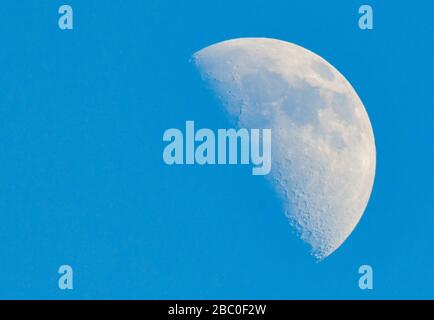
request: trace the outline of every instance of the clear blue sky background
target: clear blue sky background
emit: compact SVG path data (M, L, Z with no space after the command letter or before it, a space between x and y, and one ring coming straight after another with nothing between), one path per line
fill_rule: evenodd
M225 1L150 1L65 1L74 7L74 31L62 33L57 26L57 9L64 1L24 1L6 0L0 7L0 298L134 298L241 298L289 299L294 298L434 298L433 126L434 114L432 95L434 79L434 4L429 1L398 3L391 1L368 1L374 8L374 31L361 31L357 26L359 1ZM296 43L319 54L340 70L353 85L364 102L373 125L377 147L377 174L372 196L361 222L341 248L323 262L315 264L305 245L292 234L279 202L263 177L254 177L247 166L169 167L162 162L162 133L168 128L184 126L186 120L195 120L197 127L226 128L227 122L216 101L206 89L189 59L194 52L213 43L237 37L271 37ZM68 263L74 268L74 291L59 291L57 268ZM374 269L374 291L361 291L358 287L358 266L369 263Z

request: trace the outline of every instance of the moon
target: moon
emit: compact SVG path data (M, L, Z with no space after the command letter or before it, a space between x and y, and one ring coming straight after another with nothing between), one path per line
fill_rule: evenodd
M367 113L355 90L342 74L329 63L315 53L292 43L268 38L241 38L218 43L202 49L193 55L193 60L203 78L222 101L223 109L237 128L270 128L272 132L272 170L266 177L282 200L282 207L295 233L310 246L312 256L319 261L329 256L349 237L363 215L371 193L375 176L376 152L373 130Z

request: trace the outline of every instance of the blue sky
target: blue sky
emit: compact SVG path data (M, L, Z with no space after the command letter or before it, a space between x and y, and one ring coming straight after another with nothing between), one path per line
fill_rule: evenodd
M74 31L60 31L57 26L59 1L8 1L2 1L0 15L0 218L0 298L109 299L209 298L268 299L327 299L434 298L434 255L433 172L432 168L434 111L431 93L434 80L434 47L432 43L434 3L403 4L371 0L374 11L374 31L362 31L357 26L359 1L184 1L68 1L74 9ZM270 37L292 42L314 51L335 66L352 84L363 101L371 119L377 145L377 171L373 193L365 214L350 238L332 255L321 263L315 263L306 246L292 234L277 198L264 178L252 176L247 166L166 166L162 160L162 134L168 128L185 126L185 120L194 120L198 127L225 128L228 124L215 99L205 87L190 60L193 53L213 43L239 37ZM59 291L57 268L65 263L74 268L74 291ZM374 291L363 291L358 288L358 266L369 263L374 269Z

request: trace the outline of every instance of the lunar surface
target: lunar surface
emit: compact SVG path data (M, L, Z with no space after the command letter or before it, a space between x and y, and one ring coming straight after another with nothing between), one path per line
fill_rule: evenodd
M373 131L366 110L352 86L333 66L316 54L299 46L279 40L263 38L245 38L221 42L194 53L193 60L204 80L208 82L221 100L225 110L237 128L272 128L272 166L270 174L266 176L282 200L284 210L297 235L311 246L311 254L320 261L333 253L347 238L357 225L366 207L372 190L375 173L376 153Z

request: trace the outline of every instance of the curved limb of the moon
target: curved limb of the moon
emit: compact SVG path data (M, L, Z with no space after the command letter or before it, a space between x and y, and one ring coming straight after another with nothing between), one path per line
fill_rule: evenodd
M317 55L299 46L284 41L262 38L246 38L226 41L208 47L194 54L194 61L202 76L219 96L229 116L239 128L272 128L272 169L268 178L282 198L286 214L298 235L312 247L312 253L319 261L334 252L348 237L359 221L367 205L372 189L375 174L376 152L373 131L364 106L350 83L329 63Z

